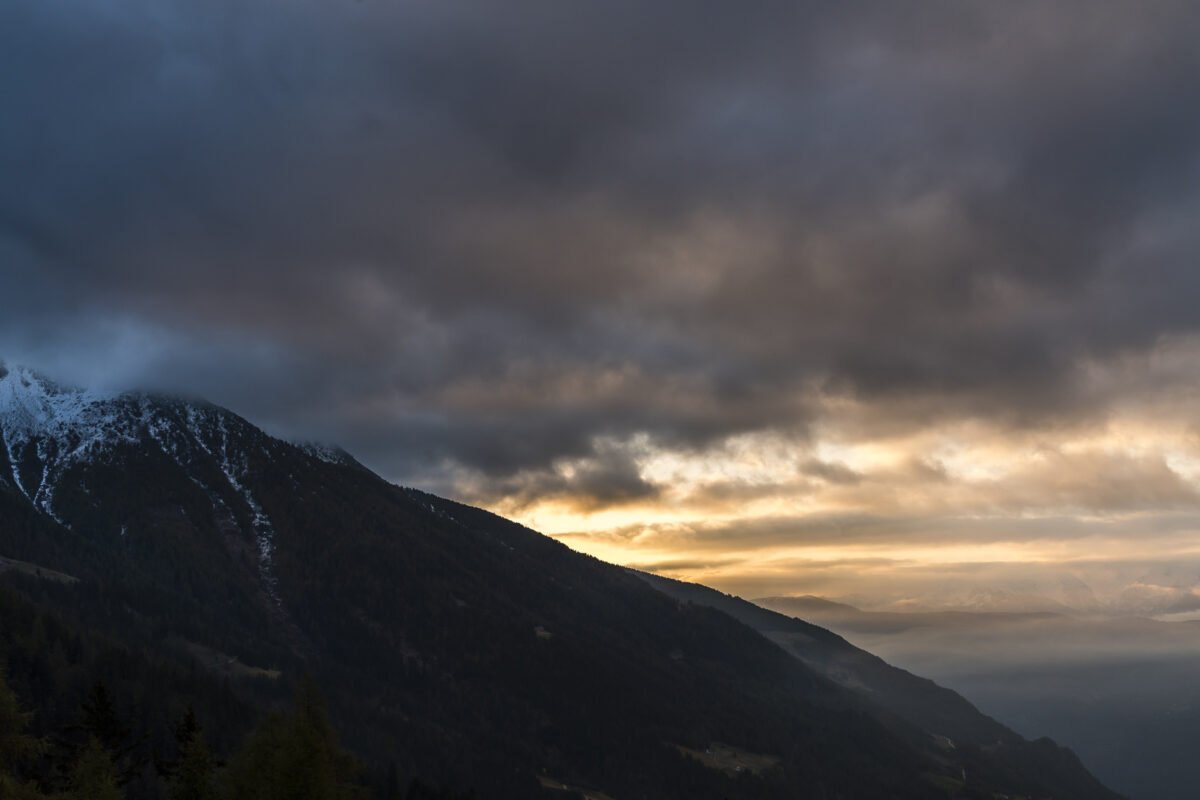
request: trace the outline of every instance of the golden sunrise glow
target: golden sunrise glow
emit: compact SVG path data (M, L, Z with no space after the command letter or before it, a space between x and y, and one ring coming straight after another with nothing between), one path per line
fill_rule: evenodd
M807 577L816 573L849 591L870 576L892 581L899 573L972 565L990 569L1006 565L1097 564L1143 557L1186 558L1200 557L1200 437L1180 393L1128 402L1090 424L1012 428L966 419L892 431L875 429L865 408L843 397L825 398L825 414L806 436L761 432L731 437L700 450L670 449L643 436L602 442L601 452L626 455L652 493L598 506L580 504L570 493L515 503L501 499L493 508L598 558L719 586L769 585L804 594ZM565 480L588 473L587 459L559 465Z

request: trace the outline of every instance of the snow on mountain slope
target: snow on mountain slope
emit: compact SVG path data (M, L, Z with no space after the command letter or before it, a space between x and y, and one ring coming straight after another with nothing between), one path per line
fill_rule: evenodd
M60 522L53 509L53 496L58 468L67 463L87 458L106 442L121 440L133 441L128 416L118 413L116 398L89 390L68 390L21 367L9 369L0 364L0 436L3 440L13 485L34 504ZM41 465L40 473L31 466Z
M143 452L158 450L176 464L210 498L215 515L236 528L236 515L229 503L237 497L250 524L257 549L259 577L269 596L278 605L274 567L274 527L246 480L253 450L269 456L268 450L292 446L266 436L232 413L208 404L138 393L111 393L62 386L30 369L0 363L0 483L14 488L39 510L70 529L72 516L56 503L56 496L73 467L107 463L124 447ZM335 459L333 450L299 449L309 458ZM200 468L204 465L216 466L216 470Z

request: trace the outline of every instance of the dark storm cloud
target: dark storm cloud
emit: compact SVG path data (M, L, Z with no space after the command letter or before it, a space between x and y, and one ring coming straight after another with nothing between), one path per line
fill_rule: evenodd
M824 462L817 459L808 459L800 468L802 473L832 484L856 485L862 481L863 475L840 463L830 462Z
M508 511L520 511L540 502L565 502L578 511L584 513L638 501L650 501L659 497L660 489L642 478L636 464L626 453L600 443L589 458L573 463L557 463L541 469L525 469L505 478L487 480L477 487L459 486L459 490L467 489L482 502L492 504L503 503ZM505 453L502 460L508 464L513 457ZM464 448L463 452L471 452L470 448Z
M777 429L799 436L820 412L819 391L851 393L903 427L957 414L1020 424L1106 409L1079 373L1084 360L1116 357L1198 327L1195 217L1200 146L1200 15L1186 2L1139 9L1123 3L874 3L400 3L324 0L282 4L19 0L0 7L0 239L3 346L72 374L94 377L98 364L126 379L202 392L285 434L336 439L393 478L430 481L480 474L521 497L579 490L601 504L655 495L628 456L602 444L646 433L652 442L690 450L740 432ZM811 477L852 484L853 473L812 462Z

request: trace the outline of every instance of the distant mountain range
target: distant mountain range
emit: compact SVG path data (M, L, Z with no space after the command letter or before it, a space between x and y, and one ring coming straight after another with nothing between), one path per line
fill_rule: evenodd
M106 394L64 387L22 367L0 367L0 581L25 602L54 612L78 646L64 647L31 631L21 651L0 652L23 665L16 681L46 717L67 703L39 675L40 663L107 671L150 721L181 707L184 690L202 717L235 719L238 705L275 706L302 673L314 676L345 743L379 774L412 776L488 798L592 796L617 798L1115 798L1068 751L1047 740L1027 742L953 693L890 666L823 629L764 611L710 590L654 579L581 555L538 533L484 511L389 484L337 449L281 442L228 411L203 402L145 394ZM155 664L168 681L131 680L141 663Z
M964 579L947 576L940 582L912 589L905 597L898 599L863 594L836 599L854 607L872 611L905 613L910 612L924 613L946 611L1025 613L1049 612L1082 615L1122 616L1127 615L1160 616L1200 612L1200 564L1163 563L1148 566L1101 564L1066 567L1050 564L1020 565L1019 570L994 567L981 578ZM1012 577L1014 570L1024 573L1019 577Z

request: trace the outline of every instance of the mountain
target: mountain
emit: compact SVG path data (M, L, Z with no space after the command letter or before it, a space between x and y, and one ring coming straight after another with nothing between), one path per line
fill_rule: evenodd
M982 568L982 574L948 575L942 580L921 586L910 586L902 598L875 594L869 590L838 599L856 608L883 613L1045 613L1116 617L1133 615L1152 616L1200 612L1200 567L1190 558L1171 557L1161 562L1144 564L1073 564L1068 566L1052 563L989 566ZM801 601L805 598L771 598L775 600Z
M753 605L787 616L795 615L820 621L831 627L859 632L886 633L900 633L917 628L984 630L998 625L1015 624L1063 618L1061 613L1045 611L910 611L865 611L851 605L811 596L757 597L751 601Z
M121 663L146 663L139 673L215 678L243 704L275 705L302 673L314 676L347 745L369 764L490 798L557 796L688 798L924 798L1018 796L1114 798L1068 754L1050 743L990 737L995 723L972 717L982 733L963 731L961 744L933 737L915 716L838 683L721 609L669 596L638 577L490 513L385 482L340 451L274 439L231 412L203 402L146 394L104 394L61 386L25 368L0 366L0 580L89 637L101 636ZM35 653L24 660L26 684L36 685L38 660L68 658ZM83 634L65 634L66 650L97 653L102 645L69 645ZM142 706L163 702L147 689ZM930 689L940 703L957 702Z
M1045 613L951 612L873 612L810 598L757 598L754 603L828 627L890 662L933 679L968 696L979 708L1020 731L1034 731L1068 743L1105 784L1133 797L1160 800L1188 800L1195 797L1200 768L1188 749L1200 736L1200 690L1194 677L1200 669L1200 622L1188 618L1166 621L1141 617L1081 616ZM1146 575L1158 586L1176 577L1185 582L1193 579L1187 568Z
M930 681L893 666L873 655L852 645L839 635L795 617L786 616L737 597L726 595L710 588L639 572L642 578L669 596L718 609L758 631L812 669L841 685L864 695L940 740L991 747L1000 750L1026 747L1027 743L1017 734L979 711L961 696ZM827 612L853 608L816 598L797 598L806 606L816 606Z
M853 645L835 633L788 614L811 613L838 626L845 624L857 631L877 629L899 634L915 626L978 629L980 615L993 624L1033 622L1056 619L1056 615L946 612L921 614L865 613L851 606L812 596L767 598L750 602L706 587L643 573L635 573L671 597L716 608L760 632L809 667L915 725L949 748L981 748L997 760L1014 764L1040 759L1044 770L1049 759L1069 776L1077 769L1076 755L1057 748L1047 739L1030 742L982 712L956 692L890 664L872 654ZM1062 790L1054 786L1054 796L1061 796Z

